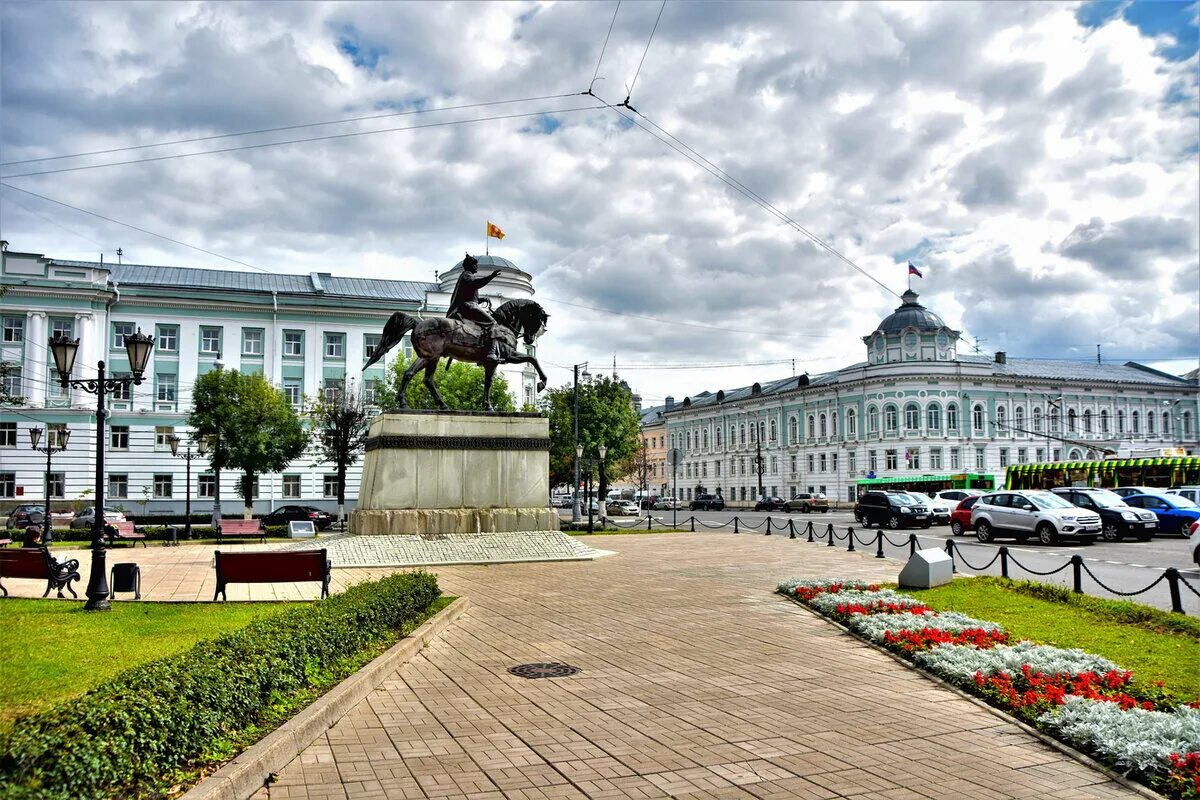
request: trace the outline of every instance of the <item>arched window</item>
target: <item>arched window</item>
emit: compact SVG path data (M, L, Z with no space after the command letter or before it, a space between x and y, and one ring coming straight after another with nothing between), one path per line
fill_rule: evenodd
M1109 413L1107 409L1102 409L1100 415L1100 429L1101 433L1106 434L1109 432Z
M885 405L884 416L885 431L889 434L895 434L898 430L898 411L896 405Z
M1140 412L1134 410L1131 415L1132 433L1136 435L1140 433Z
M1077 414L1074 408L1068 411L1068 432L1074 432L1077 430Z
M690 450L691 448L692 435L689 430L686 434L686 448Z
M776 422L773 418L770 422L770 441L777 441L777 426Z
M1068 460L1073 461L1078 461L1082 460L1082 453L1080 449L1076 448L1072 448L1068 454Z
M871 434L877 434L879 430L879 415L878 408L874 406L870 406L867 411L868 419L868 432Z
M1083 418L1084 432L1088 433L1092 433L1092 413L1090 409L1084 411Z
M1170 438L1172 426L1169 412L1163 412L1162 419L1162 431L1164 438Z
M797 429L798 425L796 417L790 417L788 425L789 435L789 444L796 444L798 434Z
M1126 429L1125 411L1122 409L1117 410L1117 434L1124 434Z
M730 447L735 446L737 442L736 429L735 425L730 425L729 437Z
M740 428L740 444L745 446L746 442L746 426L744 423L739 426Z
M838 434L838 413L835 411L830 414L830 429L831 435L836 437Z
M952 403L947 406L946 416L947 418L947 429L951 431L957 431L959 427L958 408L956 404Z
M826 414L823 413L819 415L819 428L820 436L823 438L828 435L827 430L827 419Z
M1189 411L1185 411L1182 415L1181 422L1181 438L1186 439L1190 438L1191 434L1191 414Z
M1014 411L1014 428L1017 433L1022 433L1026 430L1025 425L1025 412L1023 406L1017 406Z
M808 417L808 438L811 439L815 438L816 434L816 427L815 416L810 414Z
M753 422L749 424L750 432L750 443L753 444L758 441L757 434L756 426Z
M1155 414L1152 412L1147 412L1146 417L1146 422L1147 436L1155 434Z
M714 443L716 448L721 448L722 444L722 426L717 426L714 430L715 441Z
M846 432L848 437L857 437L857 415L855 409L850 409L847 411L846 424Z
M984 428L984 410L982 404L976 404L973 409L972 414L972 426L975 433L982 433Z
M915 403L910 403L905 406L905 427L906 431L918 431L920 424L920 411L919 406Z
M709 445L709 441L708 430L704 429L702 433L702 440L703 444L702 445L704 449L707 449Z
M1039 433L1042 429L1042 412L1040 407L1035 407L1032 412L1032 418L1033 430Z
M1007 412L1005 406L997 406L996 411L996 421L997 435L1009 435L1011 432L1007 425Z
M765 424L763 421L759 421L758 426L758 431L759 441L763 441L765 438Z
M928 406L926 414L927 420L927 428L930 433L936 432L941 430L941 406L937 403L933 403Z
M1049 412L1049 419L1050 431L1053 433L1058 433L1060 429L1060 413L1058 408L1052 406Z

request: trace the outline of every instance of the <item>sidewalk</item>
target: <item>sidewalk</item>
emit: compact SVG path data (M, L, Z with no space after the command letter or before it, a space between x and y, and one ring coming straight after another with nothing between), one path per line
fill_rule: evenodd
M546 800L553 798L757 798L764 800L850 797L868 800L915 798L1111 798L1137 795L920 676L772 593L777 582L788 577L845 575L873 579L895 578L897 563L773 536L670 535L603 536L594 545L620 554L597 561L437 568L445 592L471 597L473 609L293 761L255 800L406 798ZM565 662L583 670L573 677L529 681L506 673L512 665L545 661Z

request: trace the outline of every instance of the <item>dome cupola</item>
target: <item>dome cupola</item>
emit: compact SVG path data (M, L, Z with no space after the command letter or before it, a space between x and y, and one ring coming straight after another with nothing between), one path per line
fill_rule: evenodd
M902 304L881 321L873 333L862 339L868 347L868 361L873 364L912 361L937 361L952 360L956 359L956 346L960 332L949 328L939 316L918 302L919 295L910 288L901 295Z
M534 293L531 275L518 268L514 263L504 257L487 255L480 256L476 255L479 273L486 274L499 269L501 274L485 288L484 295L509 299L531 298ZM462 271L463 261L461 260L450 269L438 275L440 292L452 293Z

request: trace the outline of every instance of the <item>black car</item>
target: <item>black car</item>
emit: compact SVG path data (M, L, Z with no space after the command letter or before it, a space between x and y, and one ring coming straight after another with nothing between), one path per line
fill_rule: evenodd
M929 528L933 522L929 509L907 494L871 491L863 494L855 505L854 512L856 521L864 527L879 525L894 529L904 527L912 527Z
M755 511L778 511L784 508L786 501L779 497L771 497L761 499L757 502L754 508Z
M333 515L314 507L295 505L282 506L263 516L262 523L267 526L285 526L292 521L311 521L319 532L329 528L336 519Z
M1105 541L1118 541L1127 536L1142 541L1149 541L1158 530L1158 520L1155 514L1142 508L1136 508L1126 504L1123 497L1109 490L1068 487L1059 487L1051 491L1076 506L1096 512L1100 515L1102 527L1101 536Z
M711 510L720 511L725 509L725 501L720 495L708 494L701 494L694 497L696 498L689 503L689 510Z
M31 524L39 524L43 522L45 509L43 505L37 504L24 504L18 506L12 511L7 520L6 527L12 529L22 529Z

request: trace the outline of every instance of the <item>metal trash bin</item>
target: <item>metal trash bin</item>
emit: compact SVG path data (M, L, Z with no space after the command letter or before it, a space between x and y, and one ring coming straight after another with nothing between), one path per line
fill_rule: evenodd
M118 563L113 565L110 574L110 598L114 597L117 592L135 592L135 600L140 600L140 569L137 563Z

